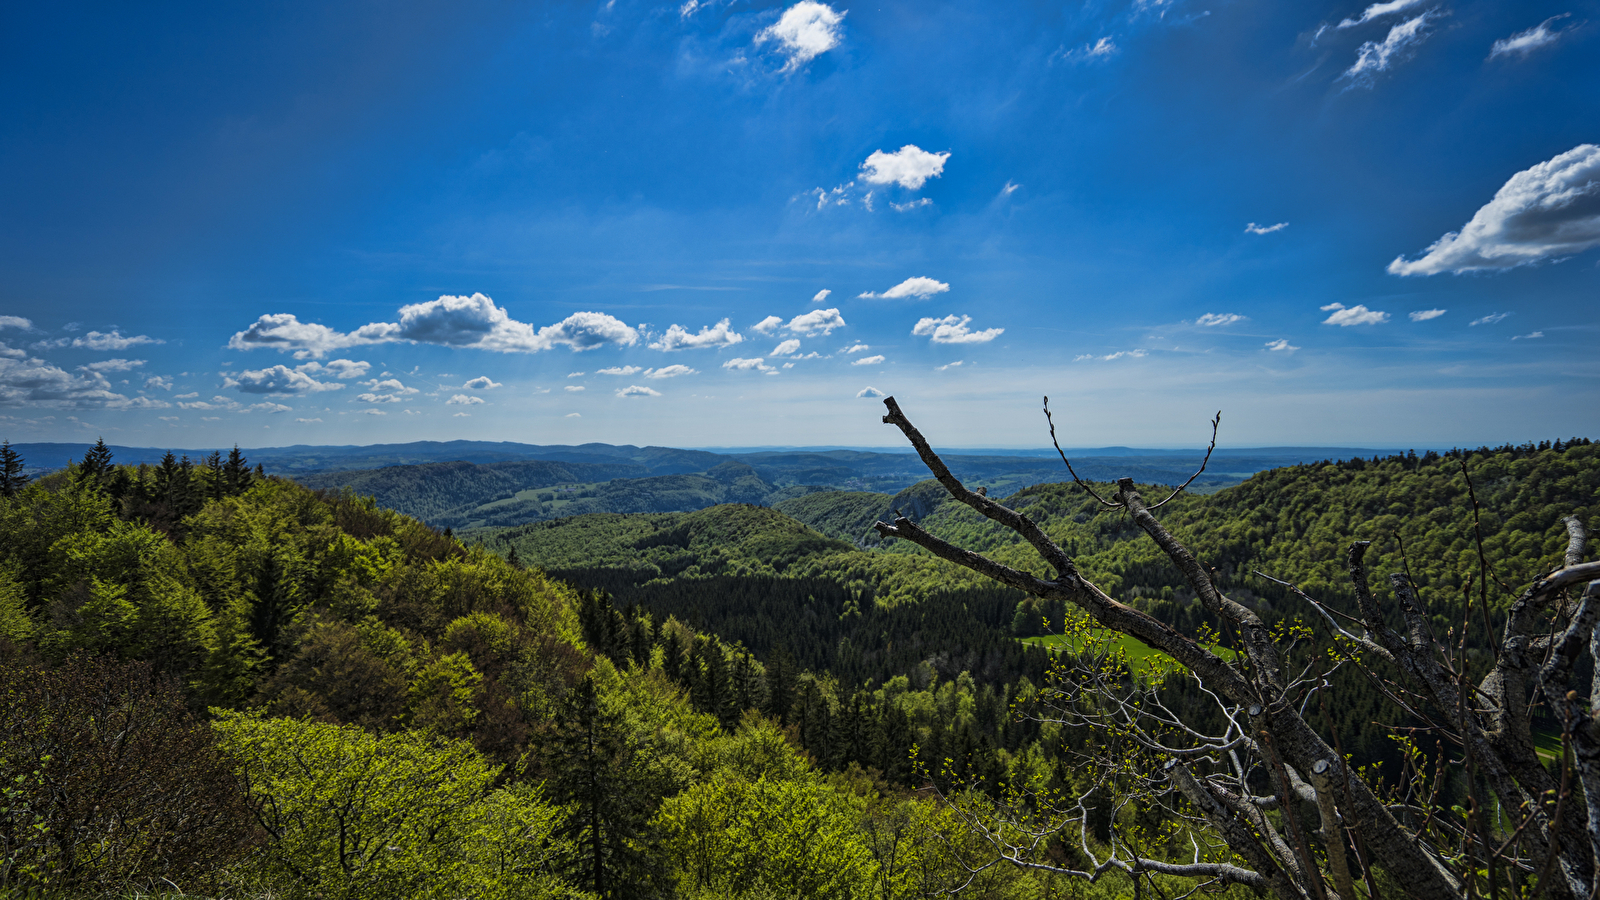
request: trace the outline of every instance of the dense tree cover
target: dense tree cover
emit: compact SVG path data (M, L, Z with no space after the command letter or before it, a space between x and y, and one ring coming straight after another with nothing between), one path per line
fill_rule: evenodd
M97 452L0 500L0 891L42 886L98 895L171 885L218 894L291 898L793 896L920 898L966 882L983 852L939 803L913 792L912 748L979 764L992 776L1056 777L1037 734L984 743L1015 697L930 665L871 690L849 688L775 650L772 664L672 616L625 610L351 494L318 493L249 468L242 456L135 468ZM774 556L833 543L789 520L787 537L753 536L731 558ZM1036 897L1050 879L1015 871L982 878L982 897ZM735 542L748 518L777 514L737 505L702 522L704 542ZM1029 655L992 637L972 657L1003 668ZM906 623L906 641L943 639ZM986 620L1004 619L996 599Z

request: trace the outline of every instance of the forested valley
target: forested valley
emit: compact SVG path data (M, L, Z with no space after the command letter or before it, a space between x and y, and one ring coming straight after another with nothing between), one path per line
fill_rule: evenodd
M1107 897L1184 894L1193 884L1154 872L1107 871L1093 880L1064 874L1114 840L1227 862L1227 849L1195 840L1194 826L1121 802L1072 761L1097 736L1048 715L1068 661L1094 657L1124 682L1151 682L1175 709L1193 705L1202 688L1132 642L1087 629L1075 611L995 583L871 527L899 514L946 540L1044 578L1049 570L1031 545L925 483L891 493L812 490L764 506L732 503L690 512L597 513L449 534L346 489L315 490L252 467L240 452L126 467L102 445L65 470L29 481L7 445L0 532L0 889L39 896L372 897ZM1465 654L1487 657L1520 586L1561 565L1568 515L1600 531L1600 453L1585 439L1488 449L1350 459L1270 469L1210 495L1179 494L1159 514L1232 598L1320 649L1334 646L1296 590L1345 611L1356 603L1341 557L1352 540L1368 540L1374 570L1409 572L1438 634L1457 634ZM1234 653L1238 638L1200 604L1184 575L1129 519L1068 481L1027 486L1005 499L1071 555L1086 578L1148 615ZM1449 755L1433 743L1395 740L1409 726L1373 684L1340 669L1323 697L1350 759L1396 784ZM1037 797L1097 795L1082 833L1064 829L1007 862L993 836L1019 815L1049 820ZM1463 783L1440 778L1433 799L1444 808L1466 802ZM1461 596L1481 591L1482 609L1463 620ZM1222 880L1210 890L1243 898L1254 891ZM1547 710L1534 710L1547 739L1560 730Z

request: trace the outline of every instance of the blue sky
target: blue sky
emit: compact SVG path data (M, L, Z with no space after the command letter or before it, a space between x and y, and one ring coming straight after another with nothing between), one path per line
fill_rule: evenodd
M1195 446L1220 408L1223 445L1444 446L1600 434L1600 3L1152 1L1051 4L952 2L607 2L601 3L40 4L8 10L0 48L0 434L14 441L105 439L120 444L188 447L391 442L426 438L718 446L899 443L872 396L891 392L940 446L1037 446L1045 440L1039 398L1050 394L1068 446Z

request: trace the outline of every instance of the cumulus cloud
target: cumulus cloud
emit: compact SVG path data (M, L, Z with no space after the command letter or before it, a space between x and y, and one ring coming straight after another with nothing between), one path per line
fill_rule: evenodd
M821 303L825 301L828 296L832 293L831 289L822 289L817 292L812 299L812 303ZM768 317L772 320L776 320L776 317Z
M1214 313L1207 313L1199 317L1196 321L1196 325L1207 327L1225 326L1241 322L1248 321L1248 317L1239 314L1227 313L1218 314Z
M571 378L583 377L586 373L582 371L575 371L569 373L566 377L570 379Z
M782 342L770 352L769 356L788 356L797 352L801 346L801 341L797 339L789 339Z
M1274 341L1266 342L1265 346L1266 350L1273 352L1284 352L1291 353L1301 348L1290 344L1287 339L1281 339Z
M1469 327L1488 324L1496 324L1512 314L1508 312L1501 312L1489 314L1469 322Z
M241 404L225 396L216 395L209 401L196 400L178 403L179 407L183 409L208 411L221 410L238 410ZM185 396L198 396L196 394L184 395Z
M1534 51L1554 43L1569 29L1561 29L1551 30L1549 26L1558 20L1569 17L1572 13L1565 13L1548 19L1534 27L1493 43L1489 59L1507 55L1517 55L1525 58Z
M647 345L652 349L663 351L727 347L743 341L743 336L730 330L730 319L723 318L716 325L702 327L698 333L690 333L680 325L674 324L656 341Z
M684 365L672 365L664 367L651 369L646 372L646 377L653 379L664 379L695 374L699 371Z
M52 407L82 409L147 409L170 408L170 403L145 397L129 397L112 391L110 383L101 371L85 368L80 370L81 374L73 374L41 359L29 357L25 352L0 345L0 407Z
M419 393L418 389L406 387L397 379L391 378L387 379L372 379L365 383L369 390L389 392L403 395Z
M846 323L836 307L808 312L792 318L785 327L789 332L804 336L829 335L833 329L844 327Z
M938 371L946 371L952 368L962 366L965 362L962 360L957 360L935 368Z
M754 370L764 372L772 372L776 371L775 367L765 365L765 358L734 358L724 362L722 368L736 370Z
M641 367L629 365L628 366L612 367L604 368L597 370L596 374L605 375L630 376L644 370Z
M1123 358L1142 358L1148 355L1148 351L1143 348L1124 351L1119 351L1099 357L1103 360L1111 361Z
M648 387L636 385L631 385L617 390L615 394L619 397L652 396L662 396L661 392Z
M365 376L370 368L370 363L363 361L355 361L347 359L337 359L324 363L313 361L297 366L297 370L312 376L329 375L342 380L351 380Z
M456 394L446 401L446 405L457 405L468 406L482 404L486 402L480 397L463 394Z
M943 318L921 318L911 331L914 336L930 336L933 343L956 344L981 343L991 341L1004 332L1004 328L991 328L981 331L971 331L968 327L972 317L951 315Z
M295 422L304 424L321 423L323 420L319 417L315 418L296 418Z
M845 14L815 0L802 0L783 13L778 22L758 33L755 38L756 45L775 40L782 54L788 58L783 71L793 71L816 57L838 46L841 39L841 24Z
M581 392L587 389L582 385L568 385L563 388L568 392Z
M495 382L487 376L479 376L464 383L462 388L476 390L484 390L496 388L504 386L500 383Z
M886 393L874 387L868 386L856 394L856 398L866 398L871 399L886 397Z
M906 298L926 299L937 294L949 291L950 287L948 283L944 283L928 277L919 276L909 278L881 293L873 292L864 292L857 296L861 298L898 299Z
M783 324L783 320L777 316L769 315L754 326L753 330L762 334L770 334Z
M1270 234L1286 228L1290 224L1287 222L1282 222L1269 226L1258 225L1257 223L1251 222L1246 225L1245 232L1248 233L1258 235Z
M1388 321L1390 317L1388 312L1370 310L1362 304L1348 308L1336 302L1319 307L1323 311L1327 311L1331 314L1321 323L1348 327L1353 325L1380 324Z
M609 315L596 312L576 312L560 322L535 330L531 325L517 321L481 292L469 297L444 295L435 300L401 307L398 323L375 322L345 334L316 323L302 323L292 314L267 314L229 340L228 347L237 350L268 348L294 352L298 359L320 358L336 350L362 345L401 342L504 352L540 352L563 344L576 352L609 344L627 346L638 342L638 331Z
M875 365L883 362L886 358L882 355L874 355L857 359L853 361L852 365Z
M369 392L357 395L356 399L361 402L374 403L380 403L401 402L401 398L394 395L382 395Z
M1383 42L1370 41L1361 45L1355 62L1340 77L1350 80L1352 86L1371 86L1376 75L1390 68L1407 57L1411 51L1430 35L1426 28L1437 15L1436 11L1430 11L1392 27Z
M870 349L870 345L863 343L857 343L843 350L844 353L849 354L865 351Z
M0 315L0 329L9 328L13 328L25 331L32 330L32 322L28 318L8 315Z
M292 411L292 407L274 402L260 402L245 408L250 411L265 412L271 414L287 412Z
M225 377L224 386L247 394L296 395L342 389L343 385L318 381L306 373L280 364L259 370L245 370L234 376Z
M909 190L919 190L929 178L940 177L946 160L951 156L950 152L930 153L908 143L895 153L886 153L880 150L874 151L860 166L862 171L858 179L870 184L897 184Z
M173 390L174 384L172 380L163 376L153 375L146 379L144 386L147 389L159 389L169 391Z
M35 347L41 349L68 347L98 351L122 350L135 346L150 344L164 344L164 340L153 338L143 335L124 336L117 328L108 333L90 331L85 336L71 339L65 338L38 342ZM29 320L19 319L24 322Z
M1446 233L1414 261L1398 256L1386 269L1394 275L1432 275L1445 272L1460 273L1477 270L1503 270L1548 259L1574 255L1600 244L1600 145L1584 144L1512 176L1460 231Z
M1413 311L1408 314L1409 319L1414 322L1418 322L1425 321L1437 318L1445 314L1448 310L1444 309L1435 308L1432 309Z
M1367 7L1359 18L1347 18L1339 23L1338 28L1343 29L1355 27L1385 16L1394 14L1422 4L1427 0L1390 0L1390 2L1376 3Z

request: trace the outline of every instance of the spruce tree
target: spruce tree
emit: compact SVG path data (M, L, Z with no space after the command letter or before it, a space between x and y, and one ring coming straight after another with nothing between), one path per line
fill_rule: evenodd
M8 498L16 496L26 484L30 478L22 473L24 460L10 445L9 440L5 440L0 446L0 494Z
M112 463L112 453L100 437L95 446L85 456L77 471L77 483L98 487L105 476L111 471Z

